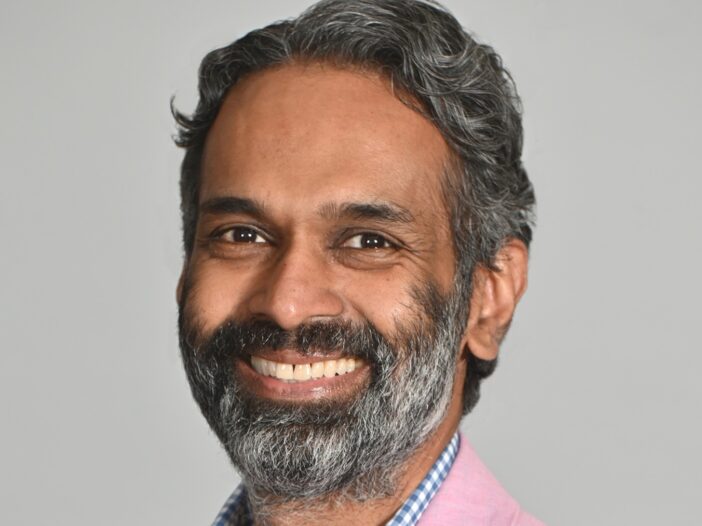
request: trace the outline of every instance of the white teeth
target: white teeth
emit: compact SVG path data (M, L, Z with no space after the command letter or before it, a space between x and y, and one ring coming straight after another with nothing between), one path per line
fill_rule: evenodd
M294 366L293 379L300 381L308 380L311 375L311 364L299 364Z
M293 365L285 363L276 363L275 377L285 380L293 380Z
M331 377L335 376L336 372L336 360L329 360L324 362L325 366L324 371L324 376L328 378Z
M313 379L317 379L323 377L325 367L324 362L314 362L311 366L311 376Z
M257 372L261 374L265 374L266 367L262 358L256 357L255 356L251 358L251 362L253 367Z
M251 367L261 375L274 377L282 380L295 382L306 381L312 379L318 379L324 377L330 378L338 375L342 375L353 371L360 366L361 362L351 358L341 358L334 360L319 361L305 364L294 364L276 362L252 355L251 360Z

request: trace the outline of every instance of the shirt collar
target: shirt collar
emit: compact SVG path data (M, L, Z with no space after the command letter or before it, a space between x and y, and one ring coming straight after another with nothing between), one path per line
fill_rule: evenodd
M457 431L421 482L386 525L387 526L415 526L419 519L433 498L452 467L460 446L460 439ZM253 520L247 502L245 488L240 484L227 500L215 520L212 526L252 526Z

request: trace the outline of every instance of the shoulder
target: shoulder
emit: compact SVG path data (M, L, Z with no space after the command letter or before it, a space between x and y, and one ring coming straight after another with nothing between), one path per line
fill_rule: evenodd
M459 452L449 473L419 521L419 526L544 526L541 522L524 512L519 505L505 490L478 457L465 437L461 435Z

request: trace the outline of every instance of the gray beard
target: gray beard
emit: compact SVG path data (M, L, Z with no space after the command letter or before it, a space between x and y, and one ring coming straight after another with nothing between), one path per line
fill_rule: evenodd
M445 300L429 285L426 290L416 291L419 315L408 323L398 324L391 343L369 324L362 327L334 327L326 337L330 341L340 342L350 355L362 356L371 366L369 385L348 399L306 404L280 403L254 397L244 390L233 371L233 356L237 356L236 346L247 333L232 320L224 324L208 339L203 340L196 327L186 319L184 305L180 309L181 348L187 375L196 401L242 477L252 506L259 510L290 503L303 504L321 500L346 500L365 501L393 495L407 459L419 448L442 421L450 403L458 351L466 314L460 307L455 293ZM298 330L288 333L286 341L302 343L299 349L303 353L305 339ZM325 333L325 323L316 328Z

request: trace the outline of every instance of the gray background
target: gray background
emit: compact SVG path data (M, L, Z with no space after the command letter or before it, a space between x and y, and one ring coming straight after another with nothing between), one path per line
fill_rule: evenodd
M197 65L204 53L272 20L298 14L307 1L60 1L4 1L0 11L1 103L0 270L0 524L207 525L236 483L235 475L191 399L177 351L175 288L181 259L177 186L180 152L172 145L168 98L175 93L180 108L194 108ZM530 510L553 525L697 524L702 478L700 414L702 350L698 342L702 222L699 197L701 3L693 1L664 1L457 0L446 2L463 24L499 50L517 81L525 105L525 160L540 201L529 292L521 305L496 375L485 384L482 403L462 424L480 454L510 492Z

